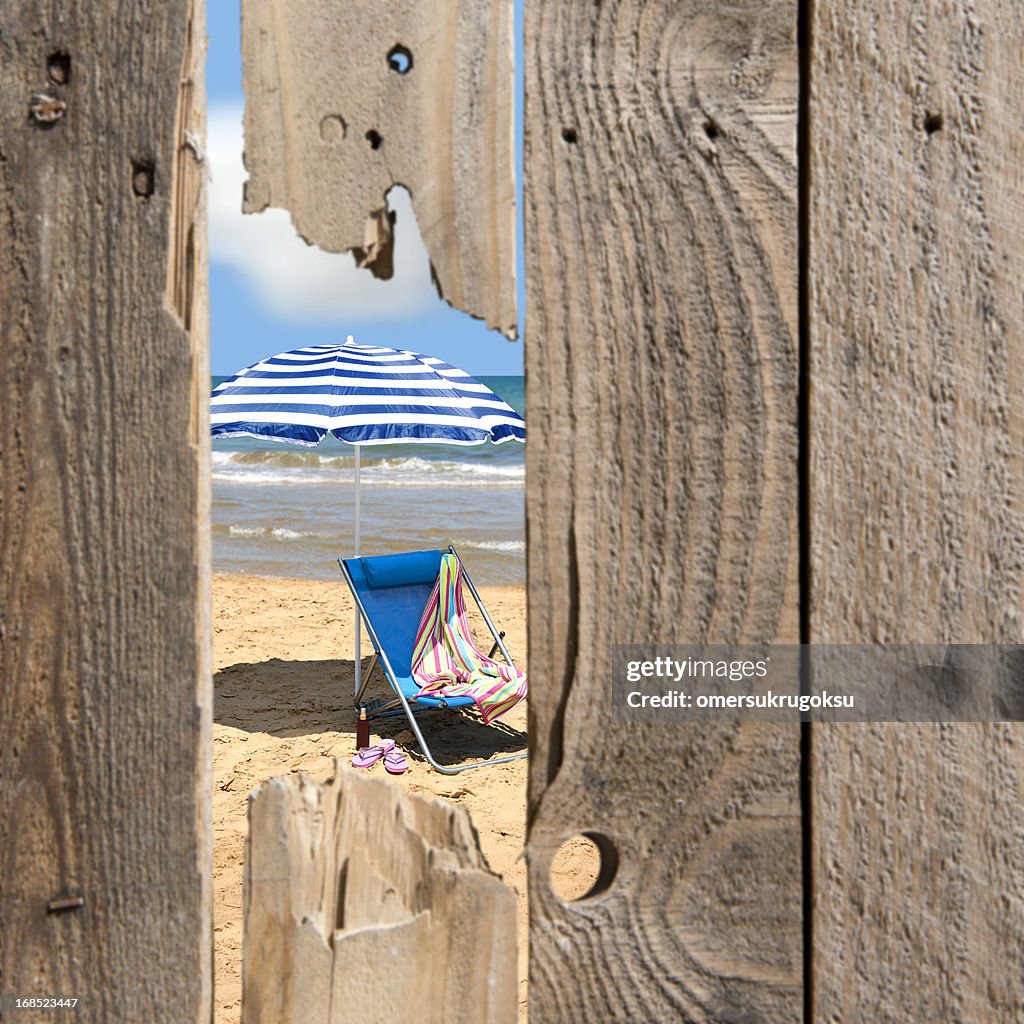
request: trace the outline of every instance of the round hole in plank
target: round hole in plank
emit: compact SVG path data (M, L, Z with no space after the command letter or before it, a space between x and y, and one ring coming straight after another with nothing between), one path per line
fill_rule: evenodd
M411 51L406 47L400 44L396 44L387 54L387 62L390 69L400 75L404 75L411 71L413 64L413 59Z
M365 137L371 148L371 149L375 150L379 149L383 141L382 137L375 129L371 129L366 132Z
M600 833L588 831L573 836L563 843L553 858L550 869L550 882L555 895L564 902L569 903L595 897L607 891L613 882L618 868L618 852L609 838Z
M319 132L321 140L328 143L336 143L344 140L347 130L347 125L344 119L339 115L328 115L322 118L319 127Z

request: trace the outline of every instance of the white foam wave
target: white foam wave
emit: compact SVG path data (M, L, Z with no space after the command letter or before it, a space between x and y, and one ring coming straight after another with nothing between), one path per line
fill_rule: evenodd
M300 472L264 472L240 470L225 472L213 472L211 477L214 482L253 485L310 484L333 484L338 486L347 484L351 485L354 481L352 477L332 476Z
M525 541L478 541L464 540L456 543L455 548L465 547L473 549L507 553L525 553Z
M490 463L479 461L430 460L419 457L371 460L363 462L360 481L364 487L396 487L523 488L526 470L522 464ZM351 486L354 481L354 464L351 458L336 456L316 456L303 452L286 453L266 452L214 452L212 478L215 482L254 485L279 485L286 484Z
M523 480L525 473L524 466L454 461L433 461L417 457L383 460L375 465L371 465L366 473L371 476L375 473L385 474L394 472L426 474L434 476L465 476Z
M408 474L427 474L433 476L457 475L520 479L525 475L523 463L494 463L472 458L461 460L428 459L418 456L395 458L374 458L363 455L360 472L366 477ZM300 449L278 451L212 451L211 462L214 469L239 471L272 469L279 472L284 469L292 470L329 469L333 471L354 470L354 459L350 456L327 456Z
M340 534L316 531L298 531L280 527L250 527L231 525L228 529L229 536L246 537L271 537L286 540L309 538L324 539L339 539Z

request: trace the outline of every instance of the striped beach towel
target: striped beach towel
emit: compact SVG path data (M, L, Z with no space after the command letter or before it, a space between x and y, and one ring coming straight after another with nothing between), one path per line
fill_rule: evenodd
M442 556L439 574L418 627L412 658L412 677L421 687L418 696L468 696L477 704L484 722L489 724L527 696L527 675L516 668L495 661L480 652L472 641L462 589L462 567L456 556L450 553Z

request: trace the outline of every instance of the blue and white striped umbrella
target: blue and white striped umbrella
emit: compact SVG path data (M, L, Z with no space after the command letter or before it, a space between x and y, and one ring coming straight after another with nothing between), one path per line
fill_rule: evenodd
M213 437L249 436L315 446L329 433L355 446L409 442L469 445L525 439L525 426L521 417L491 390L464 371L436 358L397 349L349 344L313 346L275 355L240 371L214 389L211 401L211 428Z

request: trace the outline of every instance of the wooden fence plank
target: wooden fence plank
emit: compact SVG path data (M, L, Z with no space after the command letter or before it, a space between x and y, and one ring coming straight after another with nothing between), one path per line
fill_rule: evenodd
M610 706L612 643L796 640L797 380L796 146L797 62L795 2L722 4L621 2L599 6L528 0L525 11L528 446L527 455L531 690L529 832L531 922L530 1021L798 1021L802 1011L799 737L796 727L703 728L614 722ZM555 848L576 831L596 834L607 873L591 897L566 905L552 895L547 871Z
M1024 404L1024 351L1020 305L1024 227L1024 88L1020 60L1024 10L1011 0L813 5L810 121L811 629L814 642L1021 642L1024 636L1021 594L1024 581ZM814 916L813 1020L996 1022L1019 1020L1024 1012L1024 849L1024 738L1018 725L814 726L812 744Z
M416 1021L420 1024L512 1024L517 1014L516 895L489 871L467 813L461 808L408 794L386 780L366 778L338 763L334 778L321 787L302 776L271 780L251 795L245 875L245 947L243 1009L246 1024L335 1024L351 1021Z
M324 4L318 0L243 0L246 165L249 171L244 208L252 214L273 206L289 209L296 229L307 241L331 252L354 251L358 262L380 277L391 277L393 239L384 195L396 183L408 187L438 288L445 300L514 338L516 332L515 201L514 197L512 0L365 0L359 3Z
M203 173L180 170L186 130L193 138L184 166L201 155L205 105L202 75L205 25L203 1L73 4L15 0L0 15L0 566L0 992L5 996L77 996L82 1019L160 1022L210 1021L212 934L209 904L209 659L206 416L208 378ZM55 897L74 897L72 909L47 911ZM32 1021L68 1019L63 1011L31 1013Z

